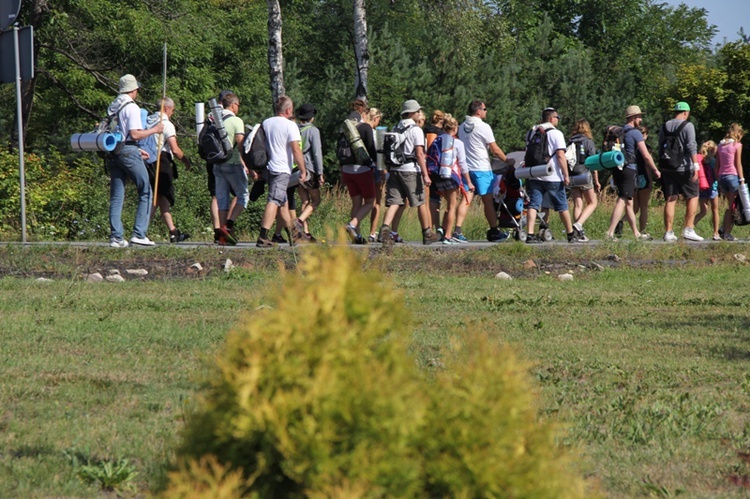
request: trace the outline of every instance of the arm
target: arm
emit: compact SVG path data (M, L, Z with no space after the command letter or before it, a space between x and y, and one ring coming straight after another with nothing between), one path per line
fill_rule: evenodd
M426 164L425 153L423 146L415 146L415 152L417 164L418 164L422 173L423 179L425 186L430 186L431 182Z
M163 124L164 123L160 122L151 128L146 130L140 129L133 129L129 130L129 135L132 140L138 141L146 138L151 135L163 132Z
M567 159L565 156L565 150L561 149L557 149L555 153L557 160L559 165L561 165L560 169L562 173L563 177L563 181L564 185L569 185L570 181L569 176L569 171L567 165Z
M321 184L324 183L323 155L322 150L322 143L319 130L315 127L312 127L310 135L310 152L313 164L313 172L310 173L310 176L317 174Z
M661 176L660 172L657 168L650 153L649 152L644 141L638 141L637 144L637 150L645 160L646 164L653 174L657 179Z
M185 155L183 150L179 146L175 136L171 136L167 141L169 145L170 149L176 158L182 161L185 166L189 169L191 165L189 158Z
M502 149L498 146L496 142L489 143L489 147L491 154L502 161L506 161L506 156Z
M735 165L738 175L740 181L744 181L744 175L742 163L741 159L742 153L742 144L739 142L735 152Z
M300 145L300 141L291 141L290 145L292 149L293 158L295 162L298 166L300 172L300 176L299 181L303 182L307 180L306 169L304 159L301 149Z

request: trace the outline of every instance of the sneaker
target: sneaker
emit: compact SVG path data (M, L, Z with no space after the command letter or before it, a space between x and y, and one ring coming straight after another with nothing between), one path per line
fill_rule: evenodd
M665 233L664 238L663 238L665 242L675 242L679 239L675 235L673 231L669 231Z
M723 238L726 241L736 241L736 238L731 234L725 234Z
M357 238L358 234L355 227L353 227L350 223L346 223L344 227L349 237L352 242L355 242L356 238Z
M428 229L425 231L423 231L423 245L427 245L440 241L440 237L436 233L431 230L433 229Z
M356 235L358 236L355 238L354 244L360 245L364 245L367 244L367 239L363 237L365 236L360 235Z
M135 236L132 236L129 243L142 246L155 246L155 242L154 242L147 237L140 238Z
M275 247L276 243L271 240L259 237L256 242L256 247L262 248L266 248Z
M190 234L184 233L177 229L176 228L174 233L170 232L170 243L179 243L184 241L190 238Z
M618 242L621 240L616 235L612 235L606 234L605 237L605 241L610 242Z
M219 236L215 238L214 243L221 246L225 246L227 244L226 239L224 236L225 235L219 235Z
M452 237L450 238L443 238L441 242L445 245L456 245L460 244L455 240L456 239Z
M589 238L585 235L585 230L581 228L580 230L576 230L576 236L579 242L589 242Z
M444 239L445 239L445 233L443 228L442 227L438 227L436 231L438 236L441 241Z
M490 228L487 232L487 240L490 242L499 242L504 240L508 238L508 234L504 232L497 228Z
M448 240L456 244L459 244L467 242L469 241L463 241L457 238L456 235L455 235Z
M716 234L712 237L713 241L721 241L722 239L721 235Z
M368 238L368 242L372 243L379 242L380 242L378 237L377 235L373 233Z
M127 241L123 239L119 238L111 238L110 241L110 247L117 248L125 248L129 245Z
M219 230L220 232L224 237L226 241L226 244L231 245L235 245L237 244L237 240L234 236L233 234L233 230L230 230L226 225L222 225Z
M567 239L568 243L575 243L579 242L579 240L577 236L577 231L574 229L573 231L567 234Z
M380 230L378 238L379 238L384 247L390 246L394 243L394 239L391 236L391 232L389 226L383 225Z
M542 242L540 238L535 234L528 234L526 238L526 244L538 244Z
M307 238L310 243L317 243L317 239L310 233L305 233L305 237Z
M467 243L470 241L462 234L464 233L454 233L453 238L454 239L458 241L460 243Z
M623 226L623 222L621 219L616 225L614 232L614 235L617 237L621 237L622 235Z
M304 223L299 219L298 218L294 220L293 225L293 226L299 233L304 235L305 233Z
M703 241L704 238L699 235L695 232L694 228L685 228L683 231L683 238L686 240L698 242Z
M641 233L637 239L643 241L652 241L653 239L653 238L650 234L643 232L645 233Z
M274 243L281 244L286 244L288 241L280 234L274 234L270 240Z
M391 237L394 243L405 243L404 239L402 237L401 238L397 232L391 232Z

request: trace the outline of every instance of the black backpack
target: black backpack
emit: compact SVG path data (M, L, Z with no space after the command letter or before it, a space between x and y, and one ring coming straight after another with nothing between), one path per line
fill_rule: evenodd
M625 159L625 164L636 164L636 160L635 151L630 154L627 153L625 147L625 138L627 134L637 129L634 128L630 128L626 130L623 126L615 125L610 125L605 128L602 152L612 151L617 143Z
M201 158L211 165L224 162L231 157L232 151L231 144L228 142L226 130L222 127L220 130L214 122L207 121L200 134L199 139L198 151ZM221 120L224 121L231 115L223 115Z
M574 175L583 173L587 171L587 167L585 165L585 161L588 156L586 150L586 141L589 140L586 136L581 135L571 140L568 146L573 146L575 150L575 164L568 170Z
M342 130L339 134L337 142L336 155L337 159L341 165L345 165L356 164L356 159L354 153L348 140Z
M685 120L672 132L667 131L665 125L662 125L660 133L659 156L659 169L666 171L675 171L682 166L685 154L679 137L681 132L689 122Z
M529 167L541 165L546 165L549 161L551 157L548 152L548 143L547 130L540 125L534 128L527 136L527 142L524 160L525 166Z
M246 134L240 152L241 157L246 167L254 171L261 171L266 168L269 160L268 153L266 147L266 135L262 124L256 124L250 133Z

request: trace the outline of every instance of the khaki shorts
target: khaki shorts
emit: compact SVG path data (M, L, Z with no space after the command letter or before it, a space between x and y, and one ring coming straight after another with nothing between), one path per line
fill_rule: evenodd
M401 207L408 200L411 207L418 207L425 203L425 192L421 173L413 172L406 172L392 171L389 175L386 185L386 206L396 205Z

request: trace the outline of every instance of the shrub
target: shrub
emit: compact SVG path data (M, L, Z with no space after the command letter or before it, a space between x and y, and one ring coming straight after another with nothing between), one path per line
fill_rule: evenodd
M431 378L420 372L407 352L406 342L410 329L402 295L377 272L363 272L361 257L343 247L307 253L298 275L286 275L271 307L254 312L245 325L230 334L203 396L188 420L177 458L181 471L172 474L168 495L177 495L199 476L202 484L220 481L223 471L198 473L200 459L213 455L222 466L243 471L249 494L259 497L506 496L575 497L583 495L582 481L571 474L563 451L554 444L555 428L536 422L535 394L530 388L526 366L517 362L509 349L495 346L485 336L455 344L450 368Z

